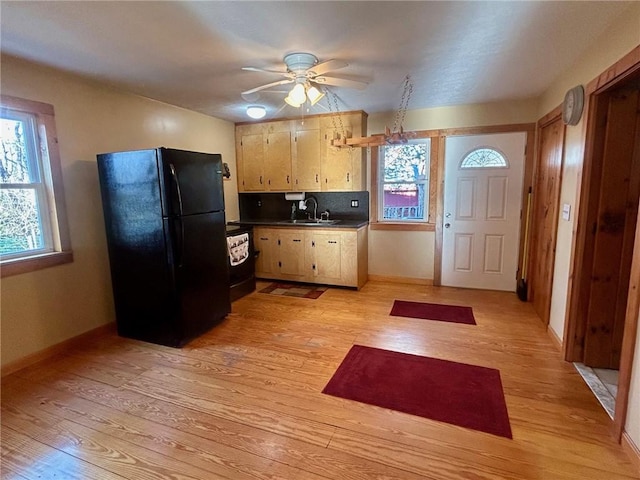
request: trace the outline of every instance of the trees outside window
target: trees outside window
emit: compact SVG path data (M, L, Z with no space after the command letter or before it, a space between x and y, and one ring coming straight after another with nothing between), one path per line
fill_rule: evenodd
M383 193L379 197L379 221L393 221L424 222L428 221L429 179L430 157L430 139L426 139L418 143L410 143L384 146L381 150L381 156L379 177L380 181L379 190Z

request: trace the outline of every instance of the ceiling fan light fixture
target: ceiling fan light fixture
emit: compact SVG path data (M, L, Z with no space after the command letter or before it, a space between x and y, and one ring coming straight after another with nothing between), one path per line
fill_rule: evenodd
M290 95L286 97L284 99L287 104L295 108L299 108L301 105L301 103L297 103L296 101L292 99Z
M290 92L288 96L293 102L300 105L304 103L307 99L305 89L305 85L302 83L297 83Z
M247 107L246 112L248 116L254 119L259 119L263 118L266 114L266 110L264 106L256 105L251 105Z
M325 94L323 93L314 86L310 86L307 91L307 96L312 106L316 104L320 99L324 97Z

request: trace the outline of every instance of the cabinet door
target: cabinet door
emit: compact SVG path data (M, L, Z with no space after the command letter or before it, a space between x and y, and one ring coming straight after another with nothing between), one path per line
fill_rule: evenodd
M241 143L243 163L243 186L245 191L265 191L264 158L264 143L262 134L250 134L248 135L243 135Z
M277 256L278 251L277 247L277 234L274 230L262 228L254 228L254 240L255 250L259 252L256 261L256 276L271 278L277 273Z
M347 191L352 190L353 181L352 174L352 149L345 147L335 147L330 145L330 140L338 137L338 132L332 128L327 128L323 130L323 139L321 153L321 171L322 185L321 187L323 191ZM345 130L350 128L345 124Z
M297 191L321 191L320 174L320 129L302 130L296 132L295 142L296 150L295 179L293 189Z
M279 132L269 133L267 137L265 165L267 169L267 189L274 191L282 191L291 190L292 181L291 172L291 134L288 130L287 132Z
M316 233L311 236L311 249L313 262L311 266L316 281L330 283L338 283L342 276L341 259L342 254L341 249L341 239L340 234Z
M279 260L279 272L284 275L297 276L301 277L305 275L304 254L304 233L299 231L293 231L291 232L279 231L279 252L278 256Z

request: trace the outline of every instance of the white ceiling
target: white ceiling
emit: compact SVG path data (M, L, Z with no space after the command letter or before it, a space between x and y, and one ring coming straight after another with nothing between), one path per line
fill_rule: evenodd
M1 2L1 48L3 52L87 76L137 94L232 121L246 121L245 108L251 103L266 105L269 118L296 116L300 112L282 102L285 94L267 90L252 102L242 99L240 92L283 78L276 74L242 71L243 66L283 70L283 55L294 52L311 52L321 60L340 59L350 64L330 75L368 80L369 84L363 91L334 87L341 111L362 109L370 113L398 110L405 76L410 74L413 86L409 109L531 98L539 95L566 69L582 55L612 22L635 2L554 2L501 1L438 2L308 1L301 2L189 1L85 1ZM327 112L328 104L326 98L309 113Z

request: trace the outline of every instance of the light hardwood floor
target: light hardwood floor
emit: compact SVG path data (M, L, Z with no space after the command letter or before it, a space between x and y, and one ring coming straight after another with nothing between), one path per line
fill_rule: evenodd
M234 303L233 312L225 321L181 350L106 335L76 350L5 377L2 383L2 479L301 479L402 479L550 479L640 479L621 447L608 435L609 419L571 364L563 362L530 305L518 301L516 294L370 282L360 291L330 288L317 301L255 293ZM330 396L320 393L353 343L500 369L513 433L513 440ZM388 316L394 299L472 305L478 325L474 326Z

